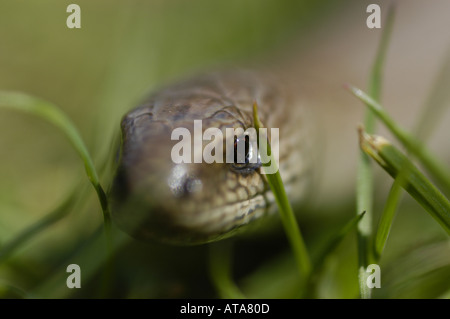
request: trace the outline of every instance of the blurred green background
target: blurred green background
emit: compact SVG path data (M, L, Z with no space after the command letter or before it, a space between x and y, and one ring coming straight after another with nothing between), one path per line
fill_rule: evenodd
M124 113L139 103L151 90L191 72L212 67L219 63L253 63L288 45L293 39L307 42L310 29L326 24L328 18L355 7L356 1L347 1L342 5L326 1L262 1L258 0L236 1L99 1L80 0L82 29L66 28L66 8L72 1L48 1L0 0L0 90L22 91L53 102L66 112L78 128L88 147L100 172L103 185L107 188L112 175L105 162L113 156L113 138L118 132L120 119ZM39 221L73 192L77 192L77 201L65 217L32 238L7 258L0 257L0 296L57 298L74 297L163 298L217 296L209 278L207 264L208 246L176 247L134 241L120 232L114 233L117 240L112 274L106 274L106 245L101 234L102 218L98 202L84 172L83 165L71 147L57 129L39 119L0 109L0 249L28 227ZM448 295L450 284L450 252L447 236L437 224L412 201L406 201L404 208L409 214L400 214L395 222L382 264L382 289L375 291L375 296L396 298L407 297L437 298ZM234 240L234 273L238 284L249 297L294 297L298 281L295 265L278 221L270 233L241 236ZM333 255L328 257L318 285L317 296L324 298L358 298L356 239L353 235L346 238ZM334 211L323 213L311 208L301 212L300 224L313 255L354 213L353 198L347 198L338 204L330 203ZM82 270L82 289L69 290L65 284L67 264L78 263ZM377 207L378 212L382 207L382 201Z

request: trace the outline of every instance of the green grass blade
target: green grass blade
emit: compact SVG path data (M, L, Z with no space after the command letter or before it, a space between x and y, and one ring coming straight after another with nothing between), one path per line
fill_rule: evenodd
M404 187L407 192L443 227L446 232L450 234L450 203L446 197L416 168L410 160L389 142L382 137L370 135L360 130L360 142L361 148L377 162L385 170L394 178L400 173L406 164L408 167Z
M440 117L442 119L442 114L446 107L450 97L447 83L449 82L450 76L450 53L439 70L441 70L436 80L432 90L423 108L422 115L418 117L418 121L414 130L414 135L423 142L430 134L432 128L436 127L436 123ZM380 259L388 238L390 230L397 209L398 209L400 197L402 193L402 185L404 182L408 167L406 164L395 180L388 196L376 233L374 245L374 253L376 260ZM410 151L407 147L407 154L409 158Z
M329 239L324 247L320 252L318 256L314 262L314 267L311 275L308 282L307 287L307 298L315 298L316 291L317 285L317 280L322 269L325 261L327 257L331 255L336 248L342 241L351 230L355 228L367 212L363 212L355 216L349 221L335 234Z
M232 249L230 240L216 243L210 244L209 251L209 264L210 276L221 298L230 299L241 299L246 298L232 279L231 267L232 261Z
M365 153L360 152L357 171L356 215L364 211L366 212L366 217L358 225L357 231L358 245L359 281L361 298L366 299L371 297L371 291L367 288L366 281L367 274L366 269L372 261L370 239L372 235L373 211L373 176L371 164L368 157ZM376 56L369 79L369 90L374 99L380 100L381 95L382 73L386 54L393 27L395 7L391 6L389 10L385 26L384 26L380 44ZM365 126L369 132L375 131L375 117L372 110L369 109L366 113L365 122Z
M372 67L371 73L369 77L369 90L370 94L374 99L379 101L381 98L381 92L383 69L388 48L394 24L395 12L395 7L392 5L389 9L385 24L383 27L383 31L378 49L376 55L375 61ZM372 111L370 109L366 115L365 125L367 132L372 133L375 129L375 117Z
M98 175L88 151L78 131L72 122L58 107L51 103L35 97L19 92L12 92L0 91L0 107L9 108L26 112L42 118L50 122L63 132L79 155L83 161L87 175L97 194L101 205L106 228L109 229L110 219L106 195L99 181Z
M0 279L0 299L18 299L16 298L24 299L28 299L32 298L32 295L27 292L23 289L6 281Z
M405 252L397 256L388 264L383 267L382 283L382 288L375 291L380 298L389 299L393 298L402 299L411 299L424 298L431 299L440 298L450 286L450 241L448 240L433 241L428 243L424 243ZM435 284L430 286L430 282L435 282Z
M284 186L278 168L274 174L265 174L269 185L275 197L279 210L283 226L289 241L292 247L296 262L300 272L300 276L306 278L310 275L312 268L309 255L291 206L286 194ZM270 143L261 143L258 139L258 146L262 161L264 166L277 165L277 164L270 148ZM258 116L256 101L253 106L253 112L254 124L257 132L263 127ZM259 140L259 134L257 134L258 138Z
M421 143L415 139L407 132L396 124L395 122L388 114L382 106L363 91L353 86L348 86L349 90L357 97L363 101L380 119L384 123L400 142L402 142L405 146L408 149L422 162L425 167L439 183L445 186L447 190L450 190L450 172L446 166L441 162Z
M357 216L362 211L368 212L364 222L358 224L357 231L358 257L359 273L358 275L360 291L360 298L367 299L371 297L370 292L366 285L366 275L367 277L366 269L369 264L371 264L370 259L370 246L369 242L372 232L373 184L373 175L369 159L366 154L360 154L357 171L357 179L356 210Z
M70 209L74 204L79 195L79 192L73 191L70 196L63 201L59 206L47 215L37 222L26 229L9 242L4 245L0 250L0 263L4 261L21 246L25 243L31 239L37 234L46 229L67 215L71 211Z
M388 238L397 209L398 209L400 197L402 193L402 187L405 182L405 178L407 173L407 169L403 168L399 174L395 179L390 191L383 210L376 233L374 241L374 253L376 260L380 259Z
M350 231L358 225L363 218L367 212L363 212L355 216L342 227L337 233L332 236L321 253L317 259L314 264L315 271L321 268L326 257L330 255L334 250L342 241Z

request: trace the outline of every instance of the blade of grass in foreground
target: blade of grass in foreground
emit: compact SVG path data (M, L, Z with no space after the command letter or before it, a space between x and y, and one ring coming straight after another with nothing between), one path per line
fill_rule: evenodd
M365 132L360 127L360 147L370 156L385 170L394 178L401 172L404 166L408 165L404 188L444 229L450 235L450 203L446 197L411 163L407 157L403 154L388 141L382 137L370 135Z
M393 222L395 215L399 205L403 187L406 181L405 180L408 173L408 168L404 166L395 179L393 183L389 193L382 213L380 219L375 236L374 243L374 254L377 261L380 259L388 238Z
M447 84L450 78L450 54L447 54L447 57L440 67L440 71L427 100L423 108L422 115L419 117L412 135L418 139L423 143L430 134L433 128L435 128L437 122L442 116L447 107L450 96ZM409 166L405 165L396 178L392 186L385 204L377 229L374 242L374 255L377 261L380 259L388 238L396 212L398 208L402 192L402 186ZM406 150L407 156L410 157L411 150L407 147Z
M112 240L110 215L106 195L100 183L97 172L90 155L78 131L72 122L58 107L51 103L35 97L19 92L10 92L0 91L0 107L6 107L32 114L50 122L63 132L81 158L84 163L86 173L97 194L102 209L104 221L104 229L106 237L106 241L108 260L106 271L104 273L104 282L103 287L106 287L111 282L113 250L112 249ZM52 219L60 216L58 211L43 220L43 224L38 224L36 230L32 229L33 232L41 229L53 221ZM23 241L28 238L18 238ZM19 244L13 242L14 245Z
M371 164L369 158L365 153L361 152L358 160L356 198L356 214L361 214L364 210L367 216L358 225L357 229L359 274L358 274L361 299L367 299L371 297L371 291L366 284L367 274L366 270L368 265L371 264L372 255L371 254L372 250L369 241L372 234L373 210L373 176ZM390 6L386 22L382 32L381 40L372 69L369 79L369 88L371 95L378 101L381 95L382 71L391 33L393 28L395 7ZM375 129L375 116L370 109L366 112L365 123L368 132L372 133Z
M283 226L289 241L292 247L296 262L299 268L301 277L306 278L310 275L312 268L310 258L305 244L291 206L287 197L281 177L278 168L275 174L265 174L269 185L275 197L279 210ZM264 166L277 165L277 164L271 150L269 143L260 143L259 138L259 134L257 134L258 138L258 146L260 155ZM259 132L262 125L258 116L256 101L253 106L253 113L254 125L257 132Z
M231 268L232 246L230 241L226 240L220 242L209 244L209 269L211 278L221 298L230 299L243 299L245 297L236 285L232 279Z
M110 223L110 218L106 195L99 181L98 175L88 151L78 131L70 119L56 106L51 103L35 97L19 92L10 92L0 91L0 107L5 107L26 112L42 118L53 124L63 132L79 155L83 161L87 175L97 193L102 208L106 231L108 231Z
M395 122L388 114L382 106L363 91L353 86L348 85L348 89L357 97L363 101L380 119L398 139L401 142L405 145L405 147L421 161L425 167L439 183L445 186L447 190L450 190L450 172L445 165L438 160L424 145L415 139L407 132L396 124Z
M446 110L450 99L450 92L448 89L448 84L450 81L450 50L445 59L441 65L440 70L430 93L422 109L422 115L419 116L412 135L418 139L423 143L430 135L440 118L443 118L443 114ZM402 193L402 186L405 182L405 178L409 166L405 165L396 178L391 188L376 232L374 244L374 254L376 259L379 260L386 244L400 200ZM406 152L408 157L410 157L410 151L407 147Z

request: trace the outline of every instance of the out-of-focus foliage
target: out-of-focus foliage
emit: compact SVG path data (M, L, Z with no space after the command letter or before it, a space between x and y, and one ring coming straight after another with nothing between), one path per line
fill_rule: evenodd
M137 1L83 0L75 1L82 9L82 29L72 31L66 27L66 8L72 1L46 0L37 1L1 0L0 8L0 89L5 90L19 90L49 100L63 109L78 127L100 172L103 185L108 187L111 177L106 160L114 157L114 139L117 135L121 116L128 110L138 104L149 91L192 71L209 68L219 63L253 63L289 42L294 35L297 40L307 36L310 26L324 23L326 16L341 8L326 1L259 1L213 1ZM208 246L174 247L151 243L137 242L115 229L115 259L109 264L106 260L106 244L101 232L102 219L100 206L85 176L82 163L64 138L56 129L37 119L0 109L0 249L28 227L42 219L76 190L79 198L64 218L34 237L7 259L0 259L0 297L129 297L144 298L167 297L217 297L208 276L207 261ZM450 261L441 252L449 249L441 242L447 239L439 227L413 203L408 202L404 208L409 213L399 215L393 227L381 266L388 269L383 287L374 294L379 297L439 297L449 289ZM295 264L279 222L275 217L272 231L241 236L234 243L234 273L237 283L248 297L295 297L298 282ZM326 261L318 282L317 297L358 297L356 250L355 238L349 235ZM314 258L325 242L353 216L353 198L347 198L330 214L316 213L313 208L304 208L299 221L307 244ZM83 289L69 290L65 284L67 264L80 264L83 275ZM412 261L417 266L410 271L407 267Z

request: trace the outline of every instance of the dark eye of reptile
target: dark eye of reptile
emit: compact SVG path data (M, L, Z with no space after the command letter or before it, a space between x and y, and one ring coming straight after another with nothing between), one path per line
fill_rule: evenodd
M248 135L239 137L235 137L234 142L234 163L231 164L231 169L235 172L242 174L250 174L256 171L262 165L258 154L254 154L256 150L252 149L252 144ZM245 156L243 159L242 156L238 157L238 150L243 148L242 143L244 143Z
M242 137L236 137L235 135L234 142L234 164L238 166L244 166L249 163L249 154L250 152L249 137L250 136L246 135ZM241 143L245 143L245 153L244 162L240 161L238 161L238 152L239 150L238 145ZM242 147L243 146L239 147L242 148Z

